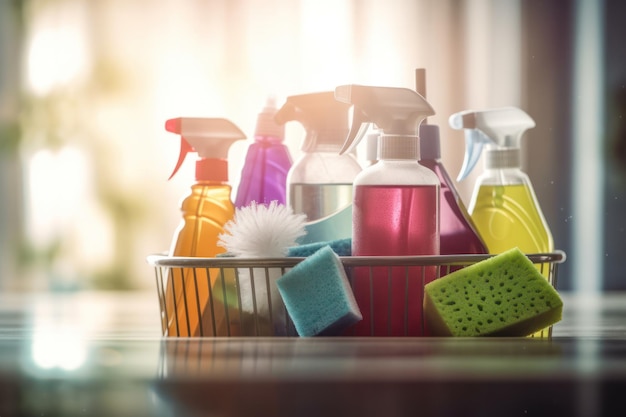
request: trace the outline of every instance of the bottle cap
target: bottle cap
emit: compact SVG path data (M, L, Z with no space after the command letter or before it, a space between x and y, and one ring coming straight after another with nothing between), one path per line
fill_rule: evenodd
M421 159L426 160L437 160L441 158L440 141L439 127L437 125L423 124L420 127L420 149Z
M275 142L281 142L284 140L285 132L285 128L283 124L276 123L275 119L275 115L277 111L276 98L275 96L269 96L266 101L265 105L257 117L257 121L254 136L257 138L265 138L270 141Z

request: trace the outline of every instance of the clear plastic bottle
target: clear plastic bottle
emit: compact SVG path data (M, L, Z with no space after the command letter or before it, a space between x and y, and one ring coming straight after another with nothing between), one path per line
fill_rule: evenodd
M302 244L349 238L351 234L352 202L353 198L353 180L362 169L355 157L351 154L338 155L348 132L349 105L336 101L333 92L321 92L287 97L286 102L276 115L276 121L281 124L291 121L299 121L305 127L306 135L302 148L303 154L293 165L288 174L287 181L288 185L287 194L288 203L296 213L302 213L307 216L306 235L298 241Z
M353 127L342 151L349 150L357 144L365 130L366 123L373 122L381 131L378 142L378 163L367 168L355 178L354 189L352 255L359 256L439 255L439 180L433 172L419 164L419 147L418 128L424 118L435 113L422 96L411 89L347 85L337 87L334 94L338 100L354 105ZM371 268L355 267L352 272L352 281L355 297L363 315L363 320L352 327L352 334L362 336L421 336L428 333L423 324L421 303L424 285L436 278L436 269L431 267L390 268L383 266Z
M465 129L466 145L465 161L458 179L464 179L474 167L484 146L486 150L484 163L485 169L476 182L468 210L490 253L496 254L518 246L524 253L545 253L555 250L552 235L542 213L529 178L521 169L520 145L521 137L526 130L535 126L533 119L519 108L506 107L479 111L466 111L454 114L450 118L450 125L457 129Z
M523 253L548 253L554 250L553 237L543 215L529 178L521 169L521 138L526 130L535 126L533 119L521 109L514 107L506 107L479 111L464 111L451 115L449 121L452 128L465 129L466 148L465 159L458 179L465 178L477 162L484 145L486 149L484 164L485 170L476 181L469 207L469 212L491 254L498 254L517 246ZM549 278L549 269L536 265L544 277ZM545 329L535 334L540 338L549 330Z
M191 191L181 202L182 220L174 234L169 253L170 256L199 257L213 257L225 250L218 245L218 238L227 222L233 218L235 209L231 199L231 187L228 183L228 150L233 142L245 138L244 133L235 125L226 119L208 118L177 118L166 121L166 130L181 136L181 150L177 165L170 178L174 176L182 164L188 152L197 152L195 182L191 187ZM165 290L168 334L182 336L213 335L211 323L215 321L219 326L228 325L218 313L224 314L224 309L207 308L210 289L214 284L219 270L172 269ZM206 317L213 314L212 309L215 313L215 317ZM176 310L178 319L174 319Z
M292 165L292 160L287 147L283 144L284 136L284 126L276 123L274 117L277 110L275 98L269 97L265 106L258 116L254 137L254 142L249 146L243 168L235 202L237 208L249 205L253 201L259 204L268 204L274 200L283 205L287 205L286 191L287 174Z

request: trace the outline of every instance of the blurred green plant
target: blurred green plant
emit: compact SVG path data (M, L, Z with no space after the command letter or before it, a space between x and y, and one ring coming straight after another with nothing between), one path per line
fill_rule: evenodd
M20 131L20 125L16 120L15 122L7 123L0 124L0 154L15 155L19 148L21 134Z
M130 84L125 72L115 60L107 58L96 46L91 51L93 60L86 74L82 74L79 80L56 86L44 95L38 95L24 91L21 100L20 122L0 129L0 151L22 149L27 156L44 149L60 149L66 146L76 146L87 153L93 170L93 187L97 205L105 212L113 234L113 262L104 266L94 266L90 271L75 271L76 288L111 290L130 290L138 287L133 277L132 266L136 262L134 249L139 227L148 210L139 193L128 192L110 176L115 167L110 155L116 151L108 149L113 141L97 127L98 112L107 98L123 95ZM19 264L23 271L43 270L49 278L49 285L54 290L56 277L60 272L54 270L58 260L63 258L71 260L74 255L69 252L64 242L65 236L61 235L45 245L37 244L25 238L20 245ZM37 7L50 6L50 1L25 1L13 0L15 15L25 16L24 11L28 6L30 15L37 14ZM27 18L24 26L28 28L29 23Z

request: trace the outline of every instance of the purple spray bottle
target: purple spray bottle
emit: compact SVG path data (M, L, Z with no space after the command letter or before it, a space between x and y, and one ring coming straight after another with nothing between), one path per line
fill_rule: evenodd
M450 176L442 163L441 156L439 128L437 125L427 124L426 119L420 126L420 164L432 170L439 178L441 183L440 194L440 253L444 255L465 254L487 254L488 250L477 230ZM426 98L426 80L425 69L416 69L416 91Z
M259 204L267 204L276 200L279 204L286 205L286 178L292 162L287 146L283 144L284 136L284 125L277 124L274 120L274 116L277 111L275 97L269 97L263 109L258 115L253 142L248 148L235 201L235 207L239 208L248 205L253 201Z

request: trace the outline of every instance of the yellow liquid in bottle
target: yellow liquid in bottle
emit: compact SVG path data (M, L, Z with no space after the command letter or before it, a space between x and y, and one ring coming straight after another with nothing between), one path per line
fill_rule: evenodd
M220 274L220 269L186 268L171 268L165 289L168 335L197 336L201 335L200 324L205 336L214 336L213 326L219 327L224 324L225 306L215 304L215 291L221 291L222 285L214 285ZM182 201L183 219L175 234L170 252L170 256L201 257L214 257L218 254L224 252L224 248L217 245L219 236L224 230L224 225L233 218L235 209L230 197L231 186L221 183L199 183L192 186L192 193Z
M471 217L484 240L490 253L497 254L517 246L525 253L542 253L554 251L554 246L552 236L539 210L531 189L525 184L514 185L494 186L482 185L479 189L471 213Z
M516 246L526 254L552 252L554 248L553 238L538 207L532 190L525 183L516 185L484 185L480 186L473 206L471 210L471 217L491 254L501 253ZM548 264L536 264L537 269L548 279L550 278L550 269ZM533 334L533 337L547 337L549 331L545 329Z

